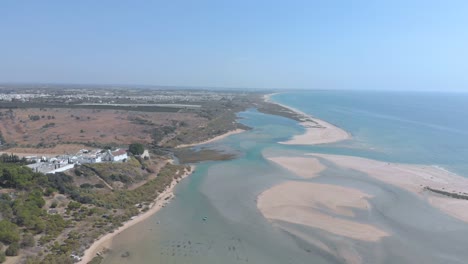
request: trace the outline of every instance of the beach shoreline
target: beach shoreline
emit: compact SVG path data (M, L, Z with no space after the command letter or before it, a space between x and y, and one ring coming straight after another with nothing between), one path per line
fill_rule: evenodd
M100 252L111 247L113 238L123 231L147 219L152 216L164 207L174 196L174 189L177 184L183 179L187 177L193 173L195 169L195 165L190 165L191 170L186 170L182 177L178 179L173 179L170 185L161 193L157 197L152 204L151 208L147 211L133 217L111 233L107 233L96 240L84 251L84 254L78 264L86 264L92 260Z
M332 164L330 168L339 167L345 174L338 177L346 176L347 170L364 174L363 178L355 181L358 185L362 181L371 183L375 182L376 186L390 186L409 193L409 197L414 197L416 203L423 203L456 223L468 222L468 179L437 166L414 164L394 163L353 156L311 153L295 156L263 156L269 161L283 168L299 178L285 177L285 181L264 190L258 195L256 201L258 210L274 227L292 234L349 263L362 264L364 254L360 254L352 244L338 243L331 247L307 233L294 228L294 224L326 232L327 238L335 236L374 243L379 243L382 239L396 235L394 230L384 222L365 217L382 208L374 207L373 197L385 199L385 194L375 193L371 195L365 187L342 185L335 178L330 181L320 179L320 172L330 167L324 164ZM313 118L298 110L272 101L270 97L275 94L264 95L264 101L278 104L302 116L300 123L306 128L306 132L278 144L299 145L313 145L338 142L352 137L349 133L323 120ZM360 217L354 218L356 212L360 212ZM381 206L377 201L376 206Z
M468 200L464 199L459 199L438 194L427 190L427 188L444 191L460 195L468 193L468 179L459 175L435 166L415 164L410 164L392 163L375 160L352 156L332 155L328 154L310 153L308 156L324 159L346 169L350 169L362 172L371 177L384 183L389 184L413 193L433 207L457 219L468 223Z
M313 117L299 110L289 106L274 101L270 98L273 96L281 93L273 93L264 95L264 101L267 102L276 104L288 109L293 112L294 112L300 116L300 120L299 124L305 128L306 132L300 135L296 135L287 141L279 142L280 144L293 145L315 145L333 143L349 139L353 136L350 133L342 129L341 128L323 120Z
M346 239L378 244L388 237L399 236L398 229L394 229L388 223L369 216L382 213L389 204L393 205L390 199L383 203L375 202L374 198L384 199L398 193L391 190L381 194L379 189L383 186L393 186L404 192L411 193L406 197L412 197L416 203L423 203L445 215L457 223L463 222L468 223L468 200L446 196L427 189L441 190L460 195L468 194L468 179L436 166L411 164L392 163L351 156L311 153L300 156L287 156L263 157L299 177L297 178L285 177L285 181L264 190L257 197L256 202L257 208L263 216L273 227L291 234L348 263L358 264L367 263L362 259L366 254L358 251L354 243L348 243ZM346 170L358 171L366 175L361 178L354 176L349 179L356 183L373 184L375 179L377 194L368 189L350 185L343 185L335 179L330 182L320 179L320 173L327 168L324 164L332 164L343 169L341 177L347 183ZM303 232L293 225L302 226L325 232L325 241L331 239L336 243L331 246L307 232ZM400 206L397 201L395 209ZM435 228L433 225L424 228ZM426 208L420 211L425 212Z
M229 131L223 134L207 140L199 142L188 144L184 144L178 145L174 148L183 148L190 147L212 143L216 141L218 141L228 137L232 135L238 134L247 131L243 129L234 129L236 130Z

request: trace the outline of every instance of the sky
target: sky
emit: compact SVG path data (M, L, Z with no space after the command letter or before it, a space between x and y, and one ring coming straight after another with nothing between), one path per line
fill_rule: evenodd
M445 90L468 91L468 1L371 0L275 1L250 0L132 1L105 0L47 1L1 0L0 5L0 82L39 83L120 84L136 84L174 86L289 89L360 89L383 90Z

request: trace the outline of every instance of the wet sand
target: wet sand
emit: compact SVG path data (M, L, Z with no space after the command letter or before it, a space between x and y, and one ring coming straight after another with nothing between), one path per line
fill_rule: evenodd
M363 172L342 166L324 158L306 155L314 150L304 147L293 148L276 144L277 134L270 135L270 126L277 118L253 112L246 117L262 120L257 130L239 135L239 141L227 141L230 147L241 149L245 154L234 160L199 165L197 174L183 182L178 189L178 198L153 218L127 230L113 241L112 251L103 263L192 263L197 264L232 263L281 264L286 263L295 264L310 263L325 264L398 263L459 264L466 263L468 256L466 249L466 239L468 235L468 225L430 205L423 196L378 179ZM318 171L316 176L307 178L298 176L291 170L281 168L264 158L304 158L305 163L315 157L326 169ZM286 196L270 197L272 214L276 214L277 205L289 212L269 220L258 210L257 203L268 197L257 196L271 188L277 188L286 192ZM371 237L375 231L386 233L378 238ZM259 134L272 141L258 142ZM361 227L362 233L346 233ZM121 253L131 252L131 257L122 258ZM314 170L309 162L303 171ZM292 182L288 189L281 186L288 182ZM189 240L193 246L185 248ZM317 223L315 217L323 220ZM340 225L344 228L331 228Z
M463 221L468 222L468 200L457 199L448 197L425 190L425 187L461 194L468 193L468 179L438 167L433 166L404 164L391 163L351 156L330 155L322 154L308 154L314 157L318 157L332 162L341 167L360 171L380 181L393 185L411 192L427 200L430 204L446 213Z
M350 135L345 131L331 124L319 119L312 118L310 119L314 122L308 121L300 123L307 131L303 134L294 136L289 140L279 143L283 144L294 145L314 145L332 143L342 141L350 138Z
M458 199L431 191L427 188L468 196L468 179L435 166L391 163L351 156L310 153L304 156L288 157L283 156L275 157L264 155L268 159L296 175L302 176L303 180L286 181L263 191L257 201L257 206L260 211L274 226L290 235L305 247L312 245L322 255L328 256L340 263L464 263L468 256L462 248L468 234L468 200ZM307 129L304 134L296 136L281 144L312 145L336 142L349 138L349 134L339 128L321 120L316 120L295 109L289 108L304 116L302 124ZM305 157L317 158L313 162Z
M312 178L317 176L317 174L325 169L325 166L320 163L316 158L310 157L268 157L267 159L290 171L296 175L305 178Z
M259 196L257 205L259 209L265 217L271 220L279 220L321 229L337 235L348 237L353 239L369 241L377 241L382 238L389 235L384 231L369 224L364 224L353 220L354 213L352 209L358 209L367 210L370 206L366 199L372 196L357 190L333 185L304 182L288 181L272 188L264 192Z
M467 218L468 201L444 196L424 190L424 186L449 190L468 191L468 180L438 167L430 166L389 163L349 156L318 154L313 153L305 156L317 158L325 169L318 172L316 176L295 180L287 180L262 192L257 198L257 206L262 215L270 221L273 226L289 234L294 238L304 242L306 247L312 246L321 253L336 259L338 263L384 263L391 258L397 263L458 263L467 257L463 250L463 242L468 234ZM296 172L310 169L310 162L302 156L296 157L276 157L277 164L291 164L290 159L295 159Z
M275 95L276 93L272 94L264 95L264 100L267 102L271 102L284 107L302 116L300 124L306 129L305 133L298 135L294 136L290 139L283 142L279 142L280 144L295 145L314 145L332 143L342 141L351 138L350 134L344 130L338 127L323 120L312 117L301 111L297 109L275 102L271 100L271 96Z
M149 210L134 217L130 220L126 222L114 232L106 234L97 240L85 251L81 261L77 263L81 264L85 264L91 261L97 254L105 249L109 249L111 246L113 238L121 232L147 219L154 214L160 210L164 205L170 201L174 196L173 190L176 185L181 179L174 179L168 187L157 197ZM191 171L186 171L182 177L182 179L190 175L195 170L195 166L191 166Z

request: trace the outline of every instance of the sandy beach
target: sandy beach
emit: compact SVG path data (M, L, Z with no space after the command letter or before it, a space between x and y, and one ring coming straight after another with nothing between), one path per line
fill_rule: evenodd
M288 181L272 188L262 193L258 198L258 208L267 219L274 220L279 220L321 229L334 234L360 240L371 241L376 241L383 237L388 236L386 232L369 224L365 224L354 221L349 218L355 215L351 209L356 208L365 210L370 207L366 199L371 196L358 190L333 185L303 182ZM348 218L340 218L347 215Z
M305 156L266 157L269 160L306 180L288 180L264 191L258 196L257 205L259 210L275 227L301 239L327 253L343 260L347 263L357 264L366 263L363 258L366 254L358 250L358 244L344 240L371 242L378 246L386 237L398 239L403 234L399 233L400 223L405 223L405 217L421 217L419 224L425 224L425 232L441 226L437 225L428 225L434 218L425 218L424 214L428 212L425 206L452 221L460 220L468 223L468 200L457 199L429 191L424 187L460 194L468 194L468 179L462 177L439 167L433 166L391 163L351 156L310 153ZM321 161L330 162L340 168L340 178L346 182L347 172L356 171L364 173L370 178L356 178L356 173L350 180L354 183L365 185L374 182L379 182L372 186L378 186L374 191L375 196L368 193L359 187L340 186L336 179L330 183L316 182L322 178L317 178L318 174L326 168ZM408 216L408 210L402 217L393 219L392 211L397 210L407 202L419 205L407 209L417 211L423 215ZM322 237L304 231L290 224L303 226L324 231L329 235ZM398 199L410 199L399 201L393 201L396 190L386 190L385 186L413 193L405 195L401 193ZM380 217L382 213L393 220L389 222L381 221ZM378 199L377 207L374 207L374 198ZM378 216L368 218L369 214Z
M210 143L223 139L232 135L238 134L243 132L246 130L240 129L235 129L237 130L230 131L221 135L215 137L208 140L203 141L195 143L189 144L183 144L176 146L176 148L180 148L191 147Z
M309 118L313 121L308 121L299 123L307 130L304 134L294 136L289 140L279 143L283 144L294 145L314 145L332 143L342 141L350 138L350 135L345 131L331 124L319 119L313 118Z
M283 144L294 145L314 145L332 143L337 142L351 138L350 134L344 130L338 127L323 120L315 118L297 109L275 102L271 100L271 96L279 93L274 93L272 94L268 94L263 97L266 102L271 102L282 106L302 116L300 124L306 129L304 134L294 136L289 140L279 143Z
M447 191L453 193L463 194L468 193L468 179L435 166L389 163L374 160L351 156L330 155L322 154L308 154L314 157L319 157L328 160L341 167L360 171L376 179L409 191L428 201L430 204L446 213L463 221L468 222L468 200L457 199L448 197L425 190L426 186L434 189Z
M383 237L388 236L386 232L369 224L365 224L354 221L351 219L354 215L353 209L367 210L371 207L367 200L371 195L355 189L332 185L309 182L295 181L286 181L267 190L260 194L257 201L257 206L263 215L270 220L279 220L291 223L299 224L324 230L331 233L338 235L360 240L371 241L377 241ZM308 157L271 157L267 159L272 161L299 176L310 179L319 175L316 175L326 167L316 159Z
M264 191L258 196L257 207L264 217L271 221L274 226L315 246L325 252L341 259L348 263L367 263L363 258L367 253L359 252L359 244L345 240L373 242L378 247L380 241L391 241L406 236L406 232L400 233L399 227L413 224L404 220L414 212L413 218L419 218L419 222L408 230L422 229L423 234L444 226L435 224L439 216L448 222L461 223L457 220L468 222L468 200L450 197L445 194L433 192L435 190L468 197L468 179L436 166L392 163L351 156L310 153L303 156L288 156L266 157L269 161L304 179L289 180ZM352 136L345 131L325 121L313 118L296 109L282 105L303 116L301 124L306 130L305 134L295 136L280 144L301 145L311 145L331 143L348 139ZM325 161L334 164L341 173L333 177L330 181L325 178L318 178L319 173L326 170ZM320 233L310 233L294 225L311 227L326 232L324 237L320 237ZM391 200L397 192L399 195L396 201ZM391 221L381 220L382 214ZM264 99L270 101L270 95L266 95ZM358 172L367 175L360 178ZM403 217L393 212L401 212ZM346 183L352 183L350 188ZM332 239L333 243L326 243ZM347 181L348 175L352 177ZM376 196L370 195L368 191ZM344 185L340 185L342 180Z
M77 263L81 264L85 264L92 260L96 255L97 253L110 248L114 237L124 230L130 227L147 219L154 214L160 210L164 205L170 201L174 196L173 190L176 185L181 179L174 179L168 187L157 197L149 210L134 217L130 220L126 222L120 227L113 232L104 235L97 240L85 251L81 261ZM185 171L182 177L182 179L190 175L195 170L195 166L192 165L190 171Z

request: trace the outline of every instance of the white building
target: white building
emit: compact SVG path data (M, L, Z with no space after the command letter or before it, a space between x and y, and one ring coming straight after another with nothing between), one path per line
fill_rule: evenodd
M47 172L47 174L55 174L57 172L61 172L74 168L75 164L71 163L73 164L60 165L58 168L51 171Z
M140 156L142 158L150 158L150 155L148 150L146 148L144 151Z
M127 151L123 149L118 149L114 151L112 151L108 150L106 154L104 155L103 160L110 161L114 161L114 162L118 161L122 161L128 159Z
M54 174L57 172L63 172L70 169L74 168L75 164L71 163L71 164L65 161L61 161L63 162L48 163L50 162L40 162L27 165L27 167L31 168L34 172L38 172L46 174Z

